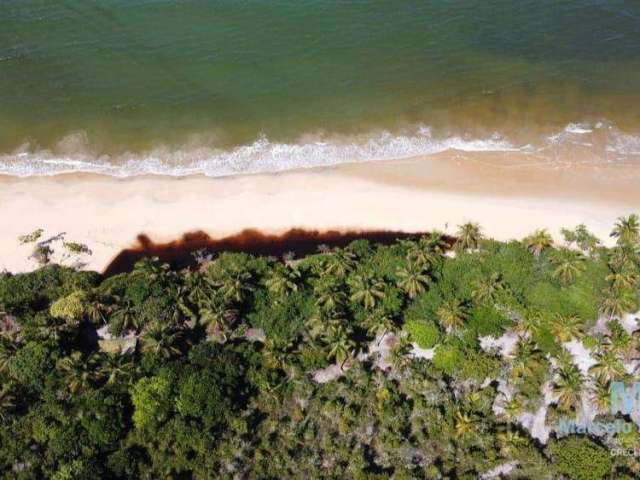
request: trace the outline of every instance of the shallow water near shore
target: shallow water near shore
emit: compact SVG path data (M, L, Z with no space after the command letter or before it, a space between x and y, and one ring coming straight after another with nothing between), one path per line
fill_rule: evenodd
M199 173L214 176L426 155L453 149L464 151L519 151L547 160L638 163L640 155L640 4L624 1L573 0L561 3L549 1L466 0L459 2L401 0L396 2L315 0L269 2L108 0L103 2L7 0L0 12L0 173L23 176L83 171L122 176L150 173L176 175Z

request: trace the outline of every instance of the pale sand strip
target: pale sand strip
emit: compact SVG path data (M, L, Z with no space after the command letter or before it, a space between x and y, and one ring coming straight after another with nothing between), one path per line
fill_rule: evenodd
M558 238L560 228L584 223L602 239L606 239L616 217L640 210L640 196L626 174L615 177L589 174L576 183L576 172L560 174L558 170L516 162L490 167L482 162L497 158L474 156L474 162L452 162L450 158L443 164L436 158L407 161L350 165L329 169L221 178L189 177L185 178L151 177L124 179L86 175L70 175L24 179L6 178L0 179L0 268L15 272L35 268L34 261L28 259L32 247L18 245L17 237L40 227L50 236L64 231L68 240L85 243L94 251L86 267L101 271L121 249L132 246L138 234L145 233L157 242L172 240L189 231L204 230L213 237L228 236L250 227L270 233L280 233L294 227L313 229L377 229L407 231L443 230L453 234L457 225L469 220L479 222L487 235L503 240L522 237L535 229L545 227Z

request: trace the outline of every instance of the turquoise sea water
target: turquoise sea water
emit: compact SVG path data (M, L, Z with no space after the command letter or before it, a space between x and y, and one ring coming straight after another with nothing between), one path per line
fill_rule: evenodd
M640 3L635 0L357 0L55 0L1 0L0 5L0 172L23 175L85 170L121 175L149 172L173 174L200 172L214 175L426 154L454 148L465 150L515 150L541 152L576 147L603 161L636 161L640 155Z

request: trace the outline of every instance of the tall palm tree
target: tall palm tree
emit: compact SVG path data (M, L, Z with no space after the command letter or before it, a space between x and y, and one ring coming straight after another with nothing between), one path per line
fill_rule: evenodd
M481 228L478 223L469 222L459 226L456 234L457 238L455 245L459 250L475 249L479 248L480 239L482 239Z
M238 310L225 304L218 304L208 308L202 309L200 312L199 323L204 326L209 336L220 339L222 343L226 342L228 334L237 320L238 316Z
M270 292L278 296L285 296L298 290L298 283L301 277L300 273L296 268L280 267L278 268L274 268L269 277L264 281L265 285Z
M605 280L610 283L612 289L619 292L622 291L635 288L638 283L638 275L632 271L626 270L625 271L613 272L606 276Z
M606 289L604 292L604 298L601 303L600 308L600 312L611 319L622 317L624 314L633 310L635 306L635 300L632 294L625 291L619 292L612 289Z
M546 361L541 351L533 340L527 339L529 340L520 340L517 345L514 358L511 362L511 375L514 380L531 376L533 373L535 364Z
M111 324L117 332L115 333L125 332L131 330L138 330L140 323L139 315L132 302L127 299L123 304L117 306L111 318Z
M406 267L398 269L397 274L399 278L398 283L398 287L402 290L412 299L425 291L425 287L429 281L429 277L425 273L424 265L416 262L410 262Z
M501 432L497 435L497 438L501 454L505 457L510 457L520 448L528 444L528 440L523 436L516 430L508 429L508 430Z
M0 373L4 371L8 366L11 359L18 349L18 344L12 339L4 335L0 335Z
M568 342L574 339L580 339L583 335L583 328L584 324L580 318L574 315L569 315L555 314L551 321L551 329L554 335L561 343Z
M132 358L132 354L128 353L122 354L107 353L103 357L99 370L101 378L106 378L106 383L110 385L119 383L123 383L123 380L131 378L134 372L134 366Z
M319 283L314 287L314 291L316 300L316 305L320 307L324 311L330 312L341 309L343 307L346 300L346 295L338 286L331 284Z
M455 436L460 439L467 437L472 434L474 430L474 426L473 421L470 415L460 410L457 410L454 415L454 420Z
M616 238L618 245L637 245L640 241L640 217L636 214L632 214L627 217L619 217L610 236Z
M473 299L480 304L493 304L497 301L499 294L505 290L505 286L499 273L494 272L488 277L484 277L474 283L472 294Z
M57 369L61 372L64 377L70 393L75 394L89 388L96 377L94 368L95 362L95 358L93 355L83 359L82 352L76 351L70 355L59 360L57 364Z
M222 278L216 283L225 300L234 302L239 304L243 303L246 298L247 294L254 289L250 283L252 276L250 272L244 271L226 271Z
M633 271L637 266L640 255L640 245L619 245L610 250L609 260L609 264L614 271Z
M335 359L336 363L343 369L345 362L353 355L353 349L355 345L349 337L349 333L347 329L342 326L332 328L331 336L332 338L328 355L329 359Z
M553 244L553 240L551 236L546 229L539 229L534 232L523 240L526 247L535 257L539 256L545 249L550 248Z
M441 325L448 331L456 330L462 327L464 324L466 313L463 303L456 299L450 299L442 304L436 311L436 315Z
M621 361L617 357L615 352L609 350L600 354L596 354L596 363L590 367L589 372L596 376L600 382L607 383L607 384L613 380L620 379L626 374L624 366Z
M383 339L384 339L385 335L391 331L394 327L394 323L388 316L384 315L371 315L366 319L365 324L367 328L367 333L374 337L379 337L378 346Z
M591 400L595 405L597 409L599 414L605 415L611 413L611 395L609 385L609 383L602 380L599 377L593 386L591 393Z
M9 383L5 383L0 390L0 420L4 421L12 408L15 407L15 398L12 392L12 385Z
M583 253L578 251L567 249L555 250L550 257L550 262L554 267L553 276L565 284L571 284L586 268L586 259Z
M584 387L584 377L578 368L572 364L567 364L560 367L556 375L553 390L557 398L559 410L567 412L573 407L577 407Z
M434 265L438 263L448 246L441 232L435 231L429 235L420 237L417 241L411 241L404 243L407 247L407 253L406 257L408 261L417 263L423 265L425 268Z
M521 335L531 339L535 338L544 326L547 320L542 313L535 311L527 311L516 326L517 332Z
M390 354L390 358L391 364L395 371L402 372L409 364L411 360L409 356L410 351L411 347L410 343L407 337L401 337L391 349Z
M324 263L324 267L323 276L332 276L341 279L346 277L355 267L355 254L348 250L340 249L328 255Z
M351 297L351 301L362 304L366 310L370 310L374 308L378 300L382 300L385 296L384 291L385 284L379 280L374 276L370 274L366 274L364 275L358 275L352 278L350 284L352 293Z
M168 324L157 321L150 324L142 337L142 351L146 353L151 353L168 359L169 358L180 355L181 351L178 345L183 336L183 332Z

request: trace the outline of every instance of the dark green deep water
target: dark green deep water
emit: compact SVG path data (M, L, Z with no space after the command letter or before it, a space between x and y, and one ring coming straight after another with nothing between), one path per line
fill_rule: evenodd
M451 148L490 150L514 147L540 149L563 136L595 135L600 150L621 155L640 155L640 3L636 0L293 0L289 1L119 0L0 0L0 173L26 174L85 169L120 174L144 171L183 173L181 167L214 175L236 171L269 170L341 161L399 157Z

